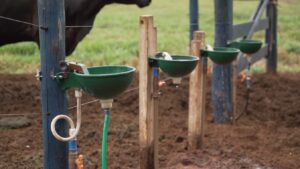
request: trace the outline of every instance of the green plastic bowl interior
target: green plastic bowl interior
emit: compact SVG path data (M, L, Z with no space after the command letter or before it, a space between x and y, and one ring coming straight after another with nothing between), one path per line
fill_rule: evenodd
M220 47L216 47L215 49L214 47L212 51L206 49L202 49L203 53L204 51L206 56L207 55L214 63L219 64L228 64L235 60L237 56L240 51L239 49L231 48Z
M255 53L260 49L262 45L262 41L256 40L241 40L239 41L235 41L230 44L230 47L232 47L240 49L241 51L242 52L246 54L251 54Z
M158 62L158 66L160 67L163 72L172 77L182 77L187 75L191 73L195 68L199 60L199 58L194 56L175 55L174 55L172 55L172 60L166 60L162 58L150 58L155 60Z
M63 80L62 83L63 88L78 87L82 88L86 92L100 99L112 99L114 98L126 90L132 81L134 77L135 68L128 66L102 66L98 67L94 67L88 68L89 74L70 73L67 79Z

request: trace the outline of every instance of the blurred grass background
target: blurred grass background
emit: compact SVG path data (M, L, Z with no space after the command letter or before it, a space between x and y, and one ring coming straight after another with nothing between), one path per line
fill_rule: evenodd
M115 4L106 6L98 15L95 22L92 30L78 46L74 53L66 59L81 62L89 66L109 64L127 64L136 66L138 54L138 40L139 36L138 25L138 20L140 15L147 14L154 15L156 25L158 29L158 47L159 51L167 51L171 53L175 53L188 54L189 18L189 1L161 0L163 1L154 0L149 7L141 9L133 5L128 6ZM278 32L279 72L300 72L300 11L300 0L279 0ZM36 43L26 42L14 44L0 47L0 73L34 73L39 67L39 50ZM199 9L200 7L200 28L207 33L207 44L214 44L214 10L213 1L200 0ZM253 11L257 5L259 1L247 1L239 0L234 2L234 24L241 23L248 21ZM261 61L254 66L253 72L263 72L265 69L265 62ZM255 34L256 39L264 39L264 31Z

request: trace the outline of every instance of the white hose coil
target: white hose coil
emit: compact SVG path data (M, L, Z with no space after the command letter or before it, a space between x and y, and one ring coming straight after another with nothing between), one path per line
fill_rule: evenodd
M69 141L76 138L79 132L81 124L81 100L82 94L81 90L75 90L75 96L77 100L77 120L76 127L75 129L74 123L70 117L65 115L59 115L54 118L51 123L51 131L53 135L57 140L65 142ZM70 126L70 128L69 137L63 137L58 134L55 128L56 124L57 121L61 119L66 120Z

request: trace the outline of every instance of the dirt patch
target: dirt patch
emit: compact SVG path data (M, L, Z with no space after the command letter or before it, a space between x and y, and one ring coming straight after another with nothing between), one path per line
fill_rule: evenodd
M162 90L159 113L160 128L159 139L159 156L160 168L169 169L200 169L204 168L223 169L260 168L269 169L293 169L300 168L300 89L300 74L286 74L274 76L263 74L253 76L253 89L250 95L249 115L242 117L236 126L228 125L216 125L207 120L205 139L205 143L202 150L187 152L187 124L188 102L188 82L186 78L183 85L178 88L168 86ZM33 75L0 75L0 114L24 114L31 119L31 125L25 128L15 129L0 129L0 168L10 169L23 168L42 168L43 151L42 146L42 123L40 111L39 83L35 79ZM132 91L117 98L114 104L109 131L108 160L108 168L115 169L138 168L139 159L138 128L138 91ZM79 138L79 150L86 158L87 168L98 168L101 149L101 136L103 117L99 103L95 103L83 107L83 120ZM238 112L242 112L245 102L245 84L240 83L238 89ZM210 88L207 92L207 109L208 119L211 119L211 99ZM73 92L70 92L70 106L74 106ZM89 101L95 99L85 95L83 101ZM74 116L74 110L69 113ZM1 119L8 116L0 116ZM137 82L131 86L136 86Z

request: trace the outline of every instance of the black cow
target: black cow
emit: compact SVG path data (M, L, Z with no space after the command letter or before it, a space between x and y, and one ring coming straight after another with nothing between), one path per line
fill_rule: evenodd
M66 25L93 25L96 16L99 11L106 5L114 3L131 4L135 4L141 8L147 6L151 3L151 0L65 0ZM0 46L7 44L24 41L33 41L39 43L39 31L37 27L18 23L0 18ZM2 16L37 24L38 20L37 0L1 0L0 11L0 16ZM87 27L82 27L80 28L66 28L66 54L69 55L73 52L79 42L90 32L91 28Z

